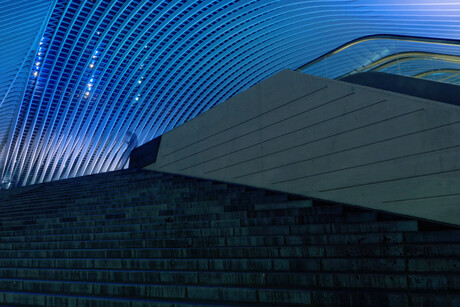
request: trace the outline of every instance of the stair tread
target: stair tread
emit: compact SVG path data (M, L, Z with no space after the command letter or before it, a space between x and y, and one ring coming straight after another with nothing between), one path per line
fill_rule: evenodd
M0 192L0 305L60 306L64 305L129 306L245 306L372 305L377 302L376 306L407 305L411 302L440 306L457 302L460 279L460 230L420 230L418 221L406 218L381 216L378 212L261 189L140 170L124 170Z

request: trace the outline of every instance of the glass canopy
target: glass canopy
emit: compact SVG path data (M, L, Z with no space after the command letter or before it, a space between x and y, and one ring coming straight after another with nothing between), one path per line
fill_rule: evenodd
M371 71L375 71L425 79L453 84L460 85L460 41L452 40L390 35L376 35L357 39L348 43L298 68L302 72L314 75L337 79L356 73Z

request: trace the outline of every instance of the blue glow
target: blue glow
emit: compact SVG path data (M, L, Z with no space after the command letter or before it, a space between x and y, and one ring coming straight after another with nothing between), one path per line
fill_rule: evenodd
M340 0L294 1L262 0L234 1L159 1L149 0L128 2L123 0L99 1L56 0L48 19L44 21L42 34L36 27L34 42L27 63L27 80L22 91L24 98L16 99L18 114L16 121L3 137L10 140L0 158L2 178L10 178L15 185L23 185L114 170L125 166L126 149L133 144L140 145L177 126L283 69L295 69L341 45L363 36L379 34L409 35L460 40L460 1ZM323 64L311 68L312 72L329 77L341 75L391 54L395 50L425 50L423 46L415 44L392 46L377 43L355 51L352 57L344 57L333 66ZM439 80L455 81L457 77L446 70L431 77ZM414 62L414 74L422 71L423 63ZM399 69L410 69L402 64Z

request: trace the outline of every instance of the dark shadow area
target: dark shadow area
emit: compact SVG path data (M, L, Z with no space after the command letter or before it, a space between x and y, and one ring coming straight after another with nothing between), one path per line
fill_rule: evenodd
M342 81L372 87L379 89L422 98L460 106L460 100L457 98L460 97L460 86L444 83L414 78L379 72L365 72L363 73L354 74L340 79Z
M158 152L161 140L161 134L160 136L132 150L130 156L129 168L142 168L155 162L157 157Z

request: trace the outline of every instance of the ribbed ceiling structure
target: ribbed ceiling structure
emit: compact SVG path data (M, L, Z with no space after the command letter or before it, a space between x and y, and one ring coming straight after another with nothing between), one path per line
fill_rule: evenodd
M195 1L111 0L57 0L50 1L0 0L0 24L7 34L0 43L3 51L15 43L16 34L21 36L22 50L5 55L8 63L14 63L13 75L19 75L27 68L22 82L0 78L1 102L8 101L8 109L0 105L0 116L13 121L0 127L4 143L0 169L4 188L108 171L125 167L130 150L190 119L232 96L283 69L296 69L336 48L360 37L385 34L460 40L460 1L394 0L298 0ZM12 5L23 9L15 12L16 27L5 27L7 13ZM378 51L368 47L367 57ZM7 93L14 84L16 96ZM25 31L26 26L33 26L34 31ZM35 59L27 61L31 53Z

